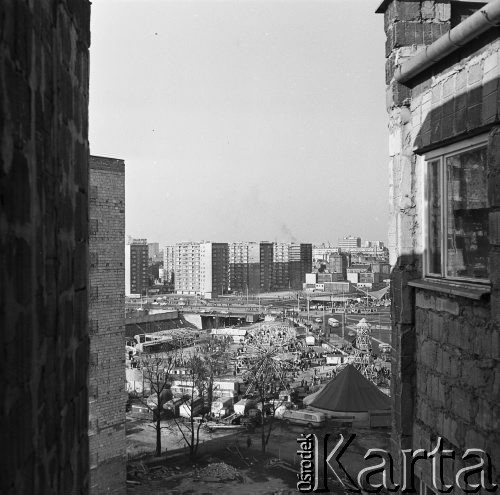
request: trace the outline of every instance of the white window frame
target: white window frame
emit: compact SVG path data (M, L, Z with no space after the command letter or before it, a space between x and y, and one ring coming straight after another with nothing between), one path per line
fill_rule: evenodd
M428 152L423 155L423 202L424 206L423 217L423 222L424 274L425 278L442 281L447 281L455 283L460 282L468 284L489 284L491 280L487 279L460 277L447 276L447 263L448 251L447 247L448 235L447 231L448 219L448 204L445 160L447 157L463 153L476 148L488 147L488 134L482 134L444 147L442 147ZM429 162L439 160L440 195L441 201L441 213L440 217L441 241L440 245L441 253L441 273L439 274L430 272L430 263L429 248L430 244L429 227L429 217L430 213L429 204L428 174Z

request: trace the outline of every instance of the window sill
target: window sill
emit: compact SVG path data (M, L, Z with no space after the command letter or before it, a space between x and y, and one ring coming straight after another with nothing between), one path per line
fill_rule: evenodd
M456 283L449 281L440 281L428 279L422 279L420 280L412 280L408 282L408 285L416 288L428 290L462 297L476 300L480 300L482 297L491 293L491 287L488 285L476 285L460 283Z

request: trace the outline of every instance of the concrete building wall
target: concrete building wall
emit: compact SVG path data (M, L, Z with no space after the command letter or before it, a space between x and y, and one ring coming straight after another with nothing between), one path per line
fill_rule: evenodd
M229 279L229 268L228 247L228 243L211 243L212 256L211 259L212 263L211 270L211 280L213 296L222 295L228 293Z
M270 291L272 287L273 271L273 244L268 242L260 242L260 290L264 292Z
M171 283L174 278L175 280L175 272L174 255L175 247L170 245L168 246L164 246L163 251L163 266L166 273L166 282Z
M204 295L204 297L211 298L213 289L212 276L213 267L212 248L212 243L201 243L199 248L200 258L200 293Z
M192 294L199 293L200 289L200 243L195 243L187 242L185 243L179 243L175 245L174 254L174 275L175 289L177 293L185 293Z
M125 294L127 297L131 296L132 292L131 291L131 270L130 263L131 257L130 248L130 244L126 244L125 247L125 257L124 261L125 265Z
M133 294L145 294L149 286L148 265L148 246L145 240L142 242L135 241L130 244L130 292Z
M384 3L379 11L385 14L386 44L387 103L389 116L390 190L391 197L389 243L391 266L392 330L392 344L395 350L392 366L391 394L393 399L393 418L392 431L393 453L401 468L401 449L435 447L437 437L444 438L444 447L455 450L457 458L449 464L447 476L463 467L461 457L466 448L482 448L489 452L494 466L500 466L499 411L500 394L499 343L499 257L498 210L499 206L498 181L500 166L500 138L498 92L500 46L497 29L490 30L404 84L397 82L393 76L398 62L411 56L449 31L457 4L442 1L416 2L389 1ZM449 145L458 146L468 138L483 135L487 149L484 179L487 183L482 200L489 204L489 283L452 282L444 277L436 279L425 275L424 260L428 253L424 233L427 220L425 197L428 187L424 187L425 155ZM430 463L417 463L417 477L428 486L432 486ZM494 471L493 478L498 483L498 471Z
M338 246L341 252L348 252L352 249L360 248L361 246L361 238L353 236L347 236L343 238L338 240Z
M88 493L88 415L87 378L88 356L87 293L88 231L87 211L88 189L88 80L90 34L89 29L90 4L87 0L30 2L2 0L0 7L0 254L2 261L0 272L0 325L4 352L0 361L0 373L9 385L3 388L0 415L3 450L0 489L1 494L49 493L53 494Z
M90 293L88 312L90 327L90 362L88 378L89 388L89 424L90 494L121 493L125 490L126 467L125 420L125 393L124 352L123 345L125 334L124 318L125 310L125 172L123 160L94 156L90 156L89 163L90 196L89 205L90 224L94 226L89 235L89 249L91 262L89 271Z

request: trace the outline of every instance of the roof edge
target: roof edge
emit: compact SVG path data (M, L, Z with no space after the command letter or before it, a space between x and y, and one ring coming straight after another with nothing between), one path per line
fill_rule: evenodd
M428 68L432 66L450 54L454 52L493 27L497 27L500 22L500 0L493 0L491 1L430 45L407 60L397 67L395 72L394 77L397 82L403 83L407 82Z

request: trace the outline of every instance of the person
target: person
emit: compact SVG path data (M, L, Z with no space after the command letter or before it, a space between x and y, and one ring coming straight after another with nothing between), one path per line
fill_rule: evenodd
M251 447L252 443L252 441L250 437L248 435L247 440L247 448L249 449Z

